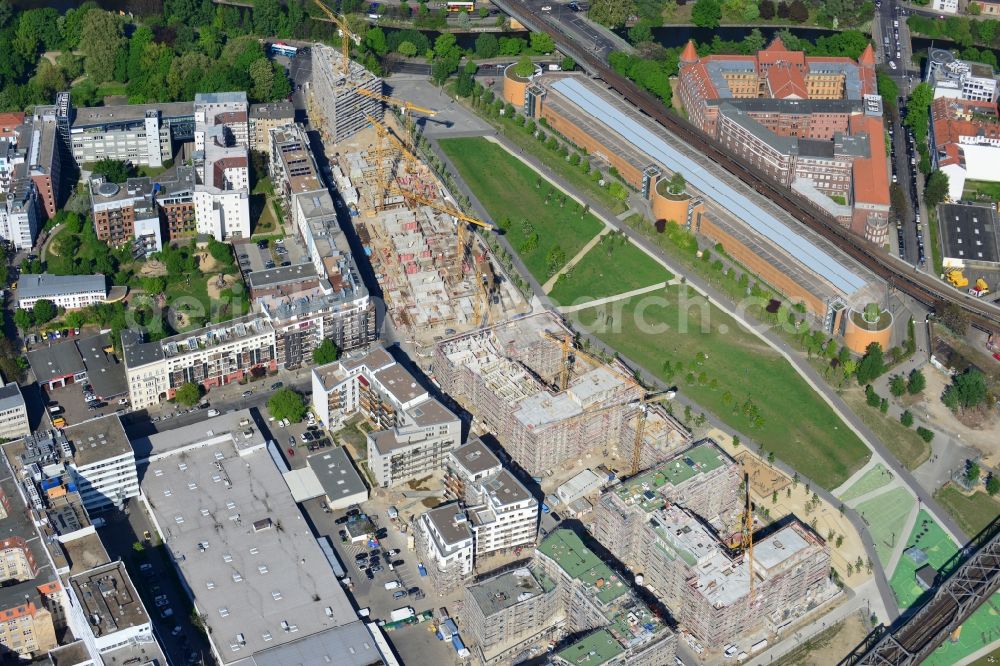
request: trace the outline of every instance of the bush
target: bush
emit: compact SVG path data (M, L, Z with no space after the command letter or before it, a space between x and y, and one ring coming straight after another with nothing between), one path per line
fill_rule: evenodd
M921 438L924 442L929 443L933 440L934 436L934 432L927 429L923 427L918 427L916 431Z
M901 413L900 417L900 421L903 426L908 428L912 426L914 421L912 413L908 410L906 410Z

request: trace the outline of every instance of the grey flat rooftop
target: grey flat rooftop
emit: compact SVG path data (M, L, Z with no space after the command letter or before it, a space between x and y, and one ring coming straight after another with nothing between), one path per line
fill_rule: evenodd
M109 334L101 334L76 340L76 345L87 369L88 379L92 386L96 395L106 400L123 395L127 392L128 387L125 375L125 367L113 353L104 350L113 346Z
M79 664L92 663L86 646L81 639L67 645L60 646L50 651L48 655L51 662L52 666L78 666Z
M132 443L138 462L176 453L188 447L211 445L215 443L238 441L240 450L265 445L265 439L258 426L253 413L249 408L225 413L181 427L169 428L170 422L160 422L159 426L166 429L153 434L135 439ZM243 433L253 429L253 433L248 440ZM249 425L239 425L243 420L250 420Z
M495 501L498 506L507 506L531 499L531 495L522 483L507 469L503 469L493 477L484 482L484 488Z
M592 116L611 128L628 142L671 170L681 172L694 189L716 202L756 231L779 246L847 296L865 286L865 281L844 265L749 199L745 193L738 192L706 168L668 143L630 116L575 78L563 78L552 84L552 88Z
M193 116L193 102L175 102L173 103L163 103L75 108L72 123L73 128L143 120L147 111L154 110L159 111L163 120L182 117Z
M345 447L338 447L331 450L312 455L307 458L308 463L315 473L321 484L327 497L333 501L353 496L362 492L367 493L368 488L354 466Z
M12 409L25 405L24 399L16 382L11 382L0 387L0 412L6 411Z
M36 349L27 353L27 357L32 370L37 380L43 382L73 375L85 371L84 363L73 340L65 340L44 348Z
M150 618L138 593L121 562L117 561L87 571L70 578L70 582L83 608L83 612L90 620L90 625L96 636L105 636L128 628L150 623ZM98 622L94 622L94 617L99 618Z
M60 295L100 291L107 293L106 280L104 274L61 276L44 273L42 274L23 274L18 278L17 299L38 298L53 298Z
M65 436L72 444L74 451L74 460L78 466L88 465L102 460L127 454L133 450L119 418L116 414L96 418L64 429Z
M290 119L294 118L294 105L290 102L269 102L271 103L253 104L250 107L250 111L249 115L251 119L268 119L273 120Z
M339 666L367 666L385 663L385 661L367 626L359 619L351 623L337 627L282 645L253 654L250 658L237 662L236 666L305 666L331 664ZM372 631L381 631L376 627L372 626Z
M759 565L769 569L779 566L789 558L807 548L809 544L791 524L783 529L753 544L754 566Z
M375 377L385 391L391 395L401 404L407 403L422 395L426 394L426 390L418 383L411 373L400 364L397 363L375 372Z
M471 475L481 474L502 465L497 457L477 436L451 452L451 456Z
M996 263L1000 262L1000 237L1000 221L996 212L987 206L974 206L958 204L941 204L939 215L942 245L945 257L965 262L981 262Z
M251 289L259 289L309 280L317 280L318 276L315 267L312 263L304 263L290 266L251 272L247 274L246 278L248 285Z
M239 453L231 441L211 445L185 447L184 452L151 462L142 479L142 489L154 508L153 513L170 551L188 584L224 663L236 662L256 652L302 639L325 630L355 622L358 618L266 448ZM246 645L238 646L237 635L242 634Z
M435 398L430 398L408 409L406 413L416 425L425 427L454 421L459 418Z
M435 527L444 540L445 545L454 545L471 538L471 529L467 520L461 504L456 501L427 511L426 515L428 519ZM463 520L455 521L458 516Z
M469 587L469 592L486 618L529 599L543 594L544 590L528 568L519 568L484 580Z
M747 112L766 112L809 115L817 113L858 113L862 111L863 105L860 99L835 99L831 100L819 99L746 98L719 98L705 100L708 106L723 105L727 104Z

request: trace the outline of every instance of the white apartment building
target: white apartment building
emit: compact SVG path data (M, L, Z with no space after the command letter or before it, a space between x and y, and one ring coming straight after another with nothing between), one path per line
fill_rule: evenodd
M16 439L30 434L30 428L25 401L17 383L11 382L5 385L0 386L0 440Z
M22 274L18 280L16 293L18 309L31 309L38 300L49 300L58 307L69 309L77 309L86 307L95 303L104 302L107 296L106 278L103 274L87 275L60 276L44 273L42 274Z
M274 372L277 368L274 329L263 315L253 314L152 342L145 342L142 334L136 331L124 331L121 337L130 399L133 409L140 409L173 397L177 389L185 383L197 383L208 389L241 381L252 373Z
M122 506L126 499L139 496L139 485L134 452L118 416L111 415L68 427L63 433L73 448L73 455L68 464L84 505L89 514Z
M944 97L949 98L993 102L997 100L997 78L992 66L982 63L971 62L958 59L949 51L943 49L931 48L928 51L928 63L925 81L929 83L934 90L934 99ZM956 0L935 0L935 3L944 1L954 3ZM951 11L957 11L957 7Z
M38 233L40 209L35 185L33 181L27 178L21 178L13 181L0 202L0 237L10 241L17 250L31 250Z
M249 135L248 112L249 106L244 92L226 93L198 93L194 103L194 162L200 176L194 199L198 233L210 234L218 240L250 237L249 202L249 168L248 145Z
M453 578L465 577L472 573L474 564L474 539L465 511L459 503L449 503L427 511L419 517L418 523L430 562L426 563L434 568L435 572Z
M419 382L381 346L366 353L345 357L335 362L312 370L312 407L318 419L332 429L338 429L345 420L360 412L376 429L368 435L368 464L379 486L388 487L443 468L447 462L449 452L459 446L461 438L461 421L428 393Z

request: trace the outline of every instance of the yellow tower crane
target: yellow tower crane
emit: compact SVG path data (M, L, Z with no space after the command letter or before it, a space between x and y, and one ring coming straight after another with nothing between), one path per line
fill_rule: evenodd
M365 89L359 88L356 92L367 97L373 98L383 102L389 105L398 107L404 115L410 112L417 112L432 117L436 115L438 111L420 106L406 100L384 95Z
M637 418L631 464L631 475L636 475L640 471L641 461L641 454L644 443L643 440L645 425L648 412L648 405L653 402L673 399L677 393L672 389L668 389L659 391L647 393L640 399L640 411Z
M346 78L349 74L350 70L350 42L354 37L350 31L345 20L338 16L320 0L313 0L314 3L341 32L342 73Z
M752 607L754 601L755 587L755 580L753 568L753 534L754 522L750 492L749 475L745 471L744 476L745 498L745 504L741 522L740 544L739 547L743 552L746 558L748 564L749 580L749 585L748 604Z
M542 331L543 336L559 344L562 352L562 361L558 385L560 391L565 391L568 387L571 369L571 353L573 349L571 336L567 335L556 335L547 331Z

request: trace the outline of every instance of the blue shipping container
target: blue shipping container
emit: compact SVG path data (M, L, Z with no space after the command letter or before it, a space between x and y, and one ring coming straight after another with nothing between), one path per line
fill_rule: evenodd
M427 572L424 566L422 565L418 565L418 571L420 576L422 577L427 576Z
M460 651L466 648L465 647L458 634L454 634L452 637L452 644L456 651Z

